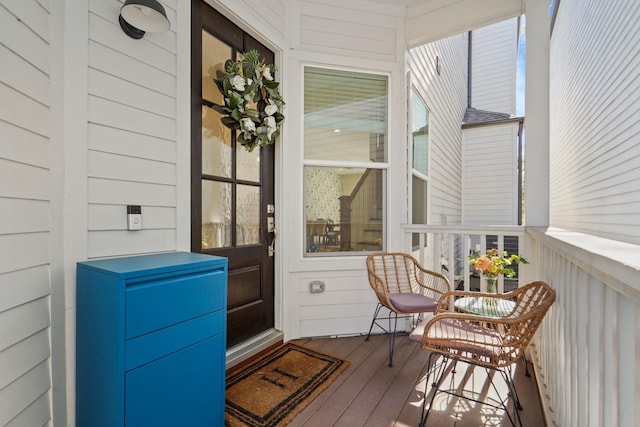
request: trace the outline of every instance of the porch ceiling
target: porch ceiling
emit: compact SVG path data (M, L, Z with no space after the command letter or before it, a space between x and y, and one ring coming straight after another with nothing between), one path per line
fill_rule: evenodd
M374 3L398 6L406 8L406 40L409 48L434 41L482 26L523 14L526 0L366 0Z

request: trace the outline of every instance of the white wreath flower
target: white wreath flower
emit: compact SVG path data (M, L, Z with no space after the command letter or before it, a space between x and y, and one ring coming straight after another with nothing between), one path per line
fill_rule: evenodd
M274 80L272 73L276 68L272 65L265 65L259 58L257 50L251 50L245 53L242 60L228 60L225 64L225 71L217 71L217 77L214 81L224 98L224 105L213 104L213 108L223 115L221 122L231 129L238 131L237 142L243 145L247 151L252 151L255 147L273 144L280 133L280 127L284 117L282 110L285 104L278 90L279 83Z

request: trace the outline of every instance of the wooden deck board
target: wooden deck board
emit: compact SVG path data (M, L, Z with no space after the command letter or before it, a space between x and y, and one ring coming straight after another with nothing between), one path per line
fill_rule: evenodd
M306 345L350 360L350 367L288 425L292 427L355 427L359 426L376 427L398 427L417 426L420 418L428 356L428 352L422 350L418 344L410 341L406 335L397 335L393 367L388 367L388 348L386 335L374 335L366 342L364 336L341 338L322 338L297 340ZM426 426L446 427L485 426L507 426L511 425L504 411L494 409L466 400L451 397L445 394L438 394ZM523 363L516 365L514 376L518 393L524 408L520 413L524 426L545 427L535 379L524 377ZM455 374L448 373L443 384L448 388L457 388L462 384L483 396L495 397L495 393L488 381L484 370L464 364L458 364ZM495 382L501 393L505 386L500 374L495 374Z

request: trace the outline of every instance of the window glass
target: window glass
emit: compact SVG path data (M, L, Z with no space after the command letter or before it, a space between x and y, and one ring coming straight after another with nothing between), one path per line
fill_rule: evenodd
M308 254L328 252L374 251L383 249L384 211L384 196L385 169L337 167L305 166L305 217L306 221L305 250Z
M231 246L231 206L232 188L231 184L204 180L202 183L202 248L207 249L227 247Z
M413 88L411 94L410 123L411 135L410 137L412 153L411 189L411 222L414 224L428 224L428 178L429 170L428 166L429 160L429 111L423 100Z
M306 256L315 256L323 253L377 251L384 250L387 154L388 98L388 76L376 74L310 67L306 67L304 73L304 216L305 220L304 245Z
M412 224L428 224L427 209L427 181L415 176L412 176Z
M371 162L386 162L387 106L387 76L346 71L306 67L304 75L304 155L305 159Z
M422 174L428 177L428 160L429 138L429 112L426 106L418 94L412 89L411 94L412 115L411 113L411 132L413 155L413 169Z
M260 188L256 186L242 185L238 184L236 188L237 195L236 196L237 203L236 214L236 240L238 246L256 244L260 243L259 235L260 215Z
M220 120L221 114L206 106L202 106L202 173L206 175L222 177L231 177L232 170L231 143L231 130L221 124Z

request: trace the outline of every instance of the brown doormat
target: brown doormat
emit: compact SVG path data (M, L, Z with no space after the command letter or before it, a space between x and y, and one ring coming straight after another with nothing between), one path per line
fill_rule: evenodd
M245 367L227 374L226 385L226 404L225 425L230 426L274 427L286 425L307 406L336 378L347 368L349 362L329 354L294 343L289 342L264 355Z

